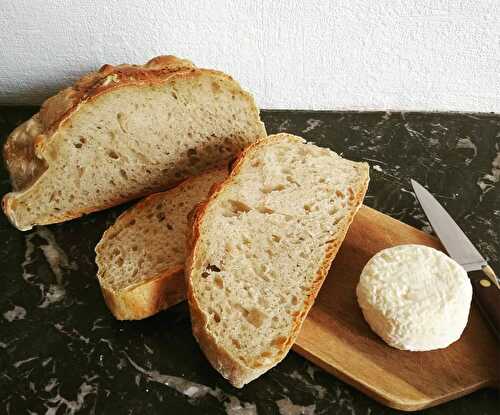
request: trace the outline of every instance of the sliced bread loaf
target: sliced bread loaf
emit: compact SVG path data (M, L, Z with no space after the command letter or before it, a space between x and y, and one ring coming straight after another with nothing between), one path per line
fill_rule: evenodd
M224 180L227 175L226 168L207 172L199 176L188 179L169 191L151 195L123 213L105 233L96 247L96 262L98 266L98 277L105 301L116 318L122 320L134 320L148 317L185 299L186 295L184 272L186 237L188 230L187 214L199 203L207 197L210 189L213 185Z
M3 208L10 221L21 230L29 230L32 226L64 221L170 187L185 178L216 166L223 160L230 159L248 145L266 134L253 98L229 76L221 72L196 68L191 62L170 56L160 56L141 66L131 65L103 66L99 71L86 75L73 86L48 99L38 113L11 133L5 145L4 156L14 190L3 198Z
M211 364L236 387L241 387L262 374L282 360L290 349L315 298L353 218L362 202L369 180L368 165L343 159L332 151L306 143L301 138L286 134L278 134L264 139L245 150L236 163L228 179L219 186L205 203L200 205L195 213L190 252L186 266L186 275L188 279L188 298L194 335Z

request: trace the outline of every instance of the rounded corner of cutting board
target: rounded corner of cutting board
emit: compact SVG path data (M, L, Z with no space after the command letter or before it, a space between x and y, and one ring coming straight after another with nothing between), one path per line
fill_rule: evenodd
M383 405L393 409L408 412L412 412L425 409L436 405L435 401L429 398L423 397L422 398L403 396L400 390L397 396L385 390L381 390L371 385L364 382L360 379L356 378L344 370L340 369L329 362L319 357L313 352L297 344L296 344L293 349L295 351L319 367L373 399Z

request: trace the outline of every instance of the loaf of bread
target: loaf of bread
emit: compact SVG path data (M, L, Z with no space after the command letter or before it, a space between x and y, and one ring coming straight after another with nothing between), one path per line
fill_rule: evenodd
M4 148L4 158L12 181L13 191L3 198L3 208L6 215L18 229L27 230L33 226L65 221L170 187L184 179L218 165L223 160L231 158L249 144L267 135L252 96L243 90L230 76L218 71L197 68L191 62L170 56L160 56L141 66L134 65L104 66L98 71L84 76L73 86L48 99L37 114L14 130L8 138Z
M98 278L104 298L109 308L118 320L135 320L145 318L186 299L184 272L186 237L188 230L187 214L208 196L210 188L215 184L224 180L227 175L227 169L219 169L206 172L199 176L188 179L171 190L149 196L122 214L104 234L96 247L96 262L98 266Z
M306 143L301 138L286 134L278 134L264 139L245 150L236 163L228 179L216 188L206 203L202 203L196 210L190 243L190 253L186 265L186 276L188 280L188 296L193 332L204 353L213 366L236 387L241 387L262 374L282 360L290 349L315 298L353 218L363 200L369 180L368 165L343 159L332 151Z

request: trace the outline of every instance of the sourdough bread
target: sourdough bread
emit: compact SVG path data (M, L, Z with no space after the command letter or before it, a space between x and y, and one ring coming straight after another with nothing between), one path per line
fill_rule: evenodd
M236 163L228 179L215 190L206 203L201 204L195 213L190 252L186 265L186 275L188 279L188 298L194 335L211 364L236 387L241 387L280 362L290 349L315 298L353 218L361 204L368 185L368 165L343 159L332 151L306 143L301 138L286 134L278 134L264 139L245 150Z
M188 230L187 214L207 197L210 189L213 185L224 180L227 175L227 168L207 172L199 176L188 179L169 191L151 195L123 213L105 233L96 247L96 262L98 266L98 278L104 298L109 308L118 320L135 320L145 318L186 299L184 272L186 237Z
M170 187L183 179L219 165L222 160L230 159L248 145L266 134L253 98L238 85L230 76L218 71L196 68L191 62L170 56L160 56L141 66L132 65L104 66L97 72L86 75L73 86L48 99L42 106L40 112L14 130L8 138L4 148L4 158L12 181L13 191L3 198L3 208L10 221L20 230L29 230L32 226L65 221Z

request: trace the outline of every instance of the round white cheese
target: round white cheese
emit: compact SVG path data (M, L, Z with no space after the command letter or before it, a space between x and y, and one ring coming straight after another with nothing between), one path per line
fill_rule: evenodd
M459 339L467 323L472 296L472 287L466 272L458 263L440 251L421 245L400 245L383 250L373 256L363 269L357 288L357 299L366 320L374 332L378 334L389 345L402 350L423 351L444 348Z

